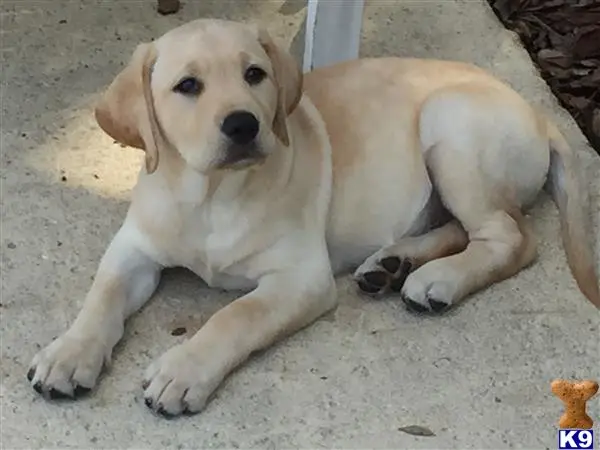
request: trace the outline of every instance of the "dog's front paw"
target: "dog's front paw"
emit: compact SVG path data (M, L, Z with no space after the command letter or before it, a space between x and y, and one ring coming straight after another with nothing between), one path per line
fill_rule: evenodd
M187 341L170 349L157 360L147 369L143 386L145 390L144 397L146 406L158 414L168 418L185 413L192 414L200 412L206 404L210 395L222 381L222 377L217 374L213 365L203 359L202 355Z
M77 398L89 392L95 385L98 377L104 365L110 358L111 351L107 349L98 336L77 336L67 333L54 341L34 357L27 373L27 378L36 392L52 399L65 398Z

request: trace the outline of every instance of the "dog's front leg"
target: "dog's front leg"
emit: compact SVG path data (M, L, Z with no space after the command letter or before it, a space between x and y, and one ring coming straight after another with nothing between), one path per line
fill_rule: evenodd
M143 305L150 297L158 284L161 267L143 252L140 244L141 234L127 221L115 236L103 257L91 288L87 295L82 308L75 321L67 331L35 356L28 372L27 377L38 393L47 395L51 398L68 397L76 397L89 391L95 384L103 366L109 362L113 348L123 335L125 319Z
M210 395L233 369L247 359L251 353L264 348L307 325L336 305L334 283L328 263L323 272L307 278L294 273L270 275L261 279L257 288L214 314L192 338L168 351L148 368L144 384L146 405L166 418L186 412L193 413L203 409Z

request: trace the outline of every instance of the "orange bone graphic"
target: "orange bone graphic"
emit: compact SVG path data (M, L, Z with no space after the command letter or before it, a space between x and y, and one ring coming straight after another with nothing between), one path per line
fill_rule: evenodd
M586 414L586 402L595 395L599 388L599 384L595 381L587 380L580 382L572 382L560 379L551 382L551 389L554 394L564 402L565 406L565 411L559 421L559 427L565 429L591 429L593 425L593 420Z

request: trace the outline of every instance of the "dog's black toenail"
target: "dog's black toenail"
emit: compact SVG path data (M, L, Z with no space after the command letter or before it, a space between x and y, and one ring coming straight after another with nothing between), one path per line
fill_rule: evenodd
M365 281L361 279L357 283L360 290L366 293L371 294L375 294L380 292L381 288L382 287L374 286L369 284Z
M439 312L445 309L449 306L447 303L436 300L429 298L428 301L431 307L434 312Z
M28 371L26 376L28 381L32 381L35 374L35 368L30 368Z
M77 397L81 397L86 395L90 393L91 389L92 388L81 386L82 385L77 385L74 390L74 396Z
M144 401L146 406L151 409L153 408L153 402L151 398L150 397L146 397Z
M429 309L426 307L408 298L403 296L402 299L408 308L409 309L416 312L422 313L429 312Z
M67 394L54 388L51 388L49 392L49 398L53 400L56 400L63 399L71 397Z
M150 384L150 381L147 380L142 382L142 387L145 391L147 389Z
M33 388L38 394L42 394L43 390L41 381L37 381L33 386Z
M387 257L381 260L380 263L383 268L389 273L391 274L395 274L401 266L401 262L400 258L393 256L389 257Z
M174 417L174 415L165 410L164 405L163 407L162 403L159 403L156 410L156 413L161 416L165 418L170 418Z
M381 271L371 271L373 272L368 272L363 275L364 280L368 283L374 286L379 286L380 288L386 285L388 281L389 277L388 275Z

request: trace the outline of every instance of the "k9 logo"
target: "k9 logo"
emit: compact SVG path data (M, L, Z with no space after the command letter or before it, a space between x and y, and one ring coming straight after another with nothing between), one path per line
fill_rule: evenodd
M558 450L578 450L582 449L587 450L594 450L594 437L592 428L588 430L568 429L560 429L558 432Z

